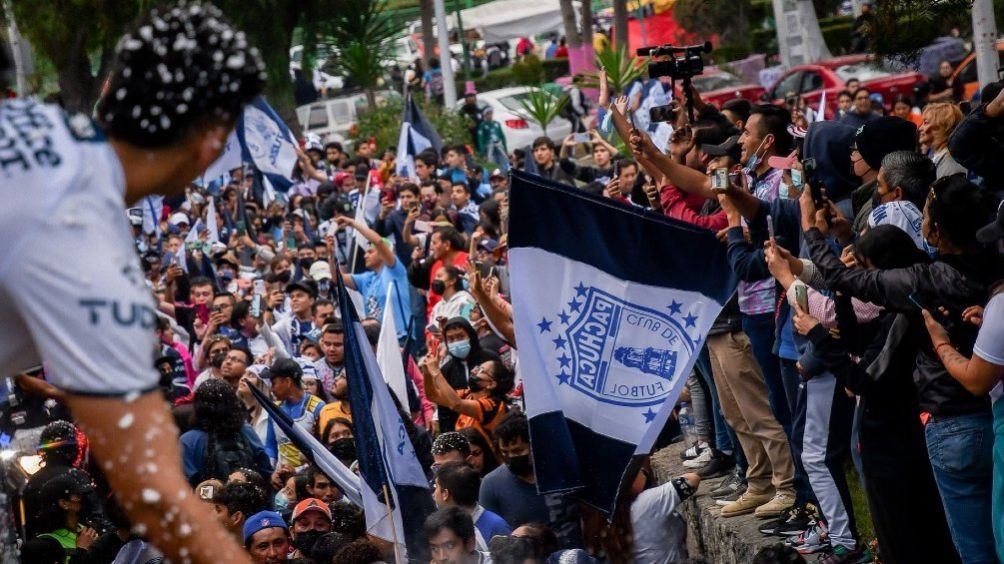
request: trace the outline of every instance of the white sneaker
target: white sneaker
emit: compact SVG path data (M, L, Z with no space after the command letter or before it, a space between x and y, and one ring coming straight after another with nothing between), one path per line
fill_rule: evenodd
M704 448L697 457L684 461L683 465L688 468L695 469L700 468L709 463L712 457L712 448Z
M693 445L684 451L680 455L682 459L687 460L693 459L697 457L704 451L709 449L709 443L702 441Z

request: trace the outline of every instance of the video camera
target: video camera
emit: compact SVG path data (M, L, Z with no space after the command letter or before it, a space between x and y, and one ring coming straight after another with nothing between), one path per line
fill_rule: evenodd
M692 77L702 74L704 69L702 53L709 53L713 50L710 40L702 44L678 47L670 44L652 47L637 48L636 55L650 57L648 72L651 79L666 76L671 78L673 91L675 91L675 80L683 80L683 90L689 119L693 120L693 104L690 90ZM655 122L675 120L676 110L670 105L650 108L650 121Z

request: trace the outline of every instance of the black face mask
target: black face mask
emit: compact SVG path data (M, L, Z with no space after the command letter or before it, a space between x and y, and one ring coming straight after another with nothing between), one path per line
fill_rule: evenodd
M277 273L276 277L279 282L283 284L286 284L290 282L292 275L292 271L285 271L281 273Z
M337 458L342 461L352 461L356 460L357 456L356 446L353 438L340 438L331 443L328 448L331 453Z
M319 531L312 530L309 531L297 533L296 538L292 541L293 546L306 556L312 556L311 552L318 539L326 533Z
M307 257L308 258L303 258L299 259L301 269L306 270L310 268L310 267L313 263L315 259Z
M435 293L441 295L445 292L446 286L445 282L441 280L433 280L431 284L431 290Z
M219 369L221 368L224 361L226 357L226 353L218 353L211 358L211 364L214 368Z
M472 376L468 376L468 386L471 392L477 392L481 390L482 386L481 382L479 378Z
M506 457L505 462L506 466L517 476L525 476L530 474L533 468L530 454L525 455Z

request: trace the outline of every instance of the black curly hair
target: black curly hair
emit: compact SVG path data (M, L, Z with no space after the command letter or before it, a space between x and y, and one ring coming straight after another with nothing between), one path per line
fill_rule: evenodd
M265 67L257 49L249 44L244 32L237 30L213 4L182 1L149 11L117 43L112 75L96 110L97 119L109 136L145 148L165 147L179 142L195 129L210 123L231 124L246 105L262 91L266 77Z
M244 423L244 408L236 393L236 389L224 380L212 378L208 380L198 387L195 393L193 402L196 426L211 435L220 436L229 436L239 433Z

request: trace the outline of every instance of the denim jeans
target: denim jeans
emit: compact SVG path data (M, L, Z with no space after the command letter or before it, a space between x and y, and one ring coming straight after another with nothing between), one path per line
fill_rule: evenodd
M712 412L712 419L714 427L714 441L716 449L723 452L735 452L735 445L727 423L722 415L716 388L712 375L709 354L705 345L701 351L695 364L695 369L707 386L711 397L710 408Z
M991 412L974 414L932 417L925 428L925 436L934 475L942 500L953 541L963 561L968 564L997 563L992 523L992 480L993 466L992 457L994 437Z

